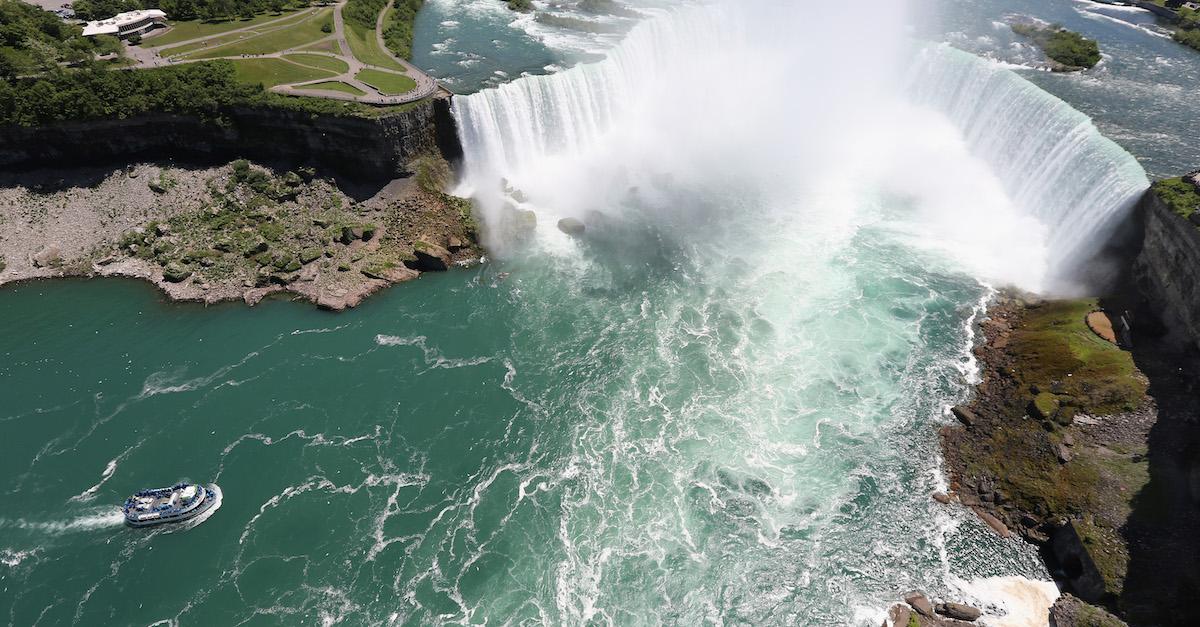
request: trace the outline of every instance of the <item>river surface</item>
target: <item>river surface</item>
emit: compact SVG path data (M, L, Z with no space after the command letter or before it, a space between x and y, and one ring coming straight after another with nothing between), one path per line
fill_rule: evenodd
M121 280L41 282L0 288L0 618L11 625L106 624L673 624L877 625L887 604L912 587L983 604L1001 624L1019 625L1024 607L1003 593L1014 581L1050 578L1029 546L998 539L972 516L932 503L929 493L944 488L935 433L974 378L971 326L996 283L1069 290L1090 245L1123 216L1152 174L1185 169L1196 148L1172 139L1184 122L1198 62L1131 14L1099 19L1074 2L972 0L941 11L920 41L950 41L994 60L980 60L945 46L912 43L904 16L881 7L868 27L851 8L804 9L766 0L678 6L660 3L626 36L591 38L531 25L482 2L428 1L418 33L418 61L473 94L455 104L467 154L460 191L475 194L492 231L493 260L479 268L424 276L337 316L285 301L211 307L166 303L149 285ZM1037 61L992 23L1010 12L1031 13L1095 35L1113 56L1091 73L1059 77L1027 68ZM130 492L184 479L220 484L222 506L199 525L146 531L123 529L117 506ZM505 236L504 221L515 206L538 215L534 234ZM575 241L553 227L562 216L586 220L589 236ZM856 52L843 27L878 43ZM866 63L884 51L905 63Z

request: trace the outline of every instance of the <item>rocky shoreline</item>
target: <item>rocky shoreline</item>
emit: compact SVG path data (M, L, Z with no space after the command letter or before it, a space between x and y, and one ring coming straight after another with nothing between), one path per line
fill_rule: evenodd
M355 200L329 179L317 178L313 170L281 173L240 160L220 167L191 169L144 163L117 170L51 170L0 177L0 284L54 277L122 276L153 282L170 300L212 303L239 299L252 306L271 294L289 294L330 310L345 310L387 286L417 278L423 272L471 264L482 258L468 201L440 192L450 171L440 157L426 155L412 164L418 176L395 180L365 199Z
M959 424L944 427L940 433L951 492L933 497L946 505L968 507L1001 537L1016 535L1037 546L1064 595L1051 611L1050 624L1060 627L1076 625L1179 625L1180 611L1163 603L1166 599L1182 602L1195 587L1188 563L1166 558L1173 545L1185 553L1190 543L1181 540L1195 522L1177 520L1169 530L1161 520L1167 513L1163 486L1155 480L1155 456L1175 455L1168 463L1187 465L1187 451L1167 452L1154 448L1155 433L1177 426L1164 420L1160 407L1162 377L1148 378L1140 367L1163 352L1153 337L1134 337L1127 329L1128 311L1114 306L1111 314L1096 300L1049 301L1008 293L994 301L980 327L980 340L974 351L983 375L971 402L951 409ZM1144 563L1148 553L1159 559L1158 574L1172 583L1148 581ZM1143 348L1137 359L1129 349L1134 340ZM1164 361L1178 365L1175 354Z

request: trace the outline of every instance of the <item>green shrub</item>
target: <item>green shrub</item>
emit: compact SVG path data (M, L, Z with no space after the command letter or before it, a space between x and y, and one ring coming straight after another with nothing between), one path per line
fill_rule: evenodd
M86 64L79 69L65 69L56 64L40 75L0 81L0 125L36 126L58 121L130 117L151 112L190 115L212 122L223 122L223 111L235 106L287 110L330 116L377 116L419 105L412 104L388 108L321 98L298 98L265 91L262 86L241 83L236 80L234 67L229 61L217 60L132 71L112 71L95 64ZM4 78L6 60L15 53L0 44L0 78Z
M1089 68L1094 67L1101 59L1098 43L1094 40L1088 39L1077 33L1065 29L1054 32L1043 47L1048 57L1067 66Z
M1179 177L1158 181L1153 184L1152 189L1158 198L1164 202L1172 211L1185 218L1189 217L1200 208L1200 195L1195 186Z
M1045 27L1030 24L1018 23L1011 25L1012 30L1018 34L1031 38L1045 53L1049 58L1066 66L1077 68L1092 68L1102 59L1097 42L1086 38L1079 34L1056 25Z

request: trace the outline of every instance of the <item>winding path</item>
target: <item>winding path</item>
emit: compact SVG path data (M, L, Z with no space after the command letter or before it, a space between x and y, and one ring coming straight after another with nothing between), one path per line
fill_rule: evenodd
M435 94L440 88L436 81L408 61L397 56L387 47L382 34L385 18L394 5L394 0L390 0L377 17L374 32L379 49L405 70L405 74L416 82L412 90L399 94L386 94L356 77L362 70L369 69L396 74L401 74L393 69L367 64L355 57L347 39L343 11L348 0L340 0L333 6L334 32L327 37L305 43L300 47L265 54L224 56L201 59L181 59L160 56L163 51L250 31L257 33L251 38L291 26L293 20L301 21L300 15L314 16L320 7L283 16L277 19L216 34L158 46L129 46L129 53L137 62L134 67L150 67L224 59L234 60L253 59L278 59L304 67L332 72L326 68L321 68L284 57L295 54L316 55L339 59L347 65L347 71L318 79L277 85L270 88L273 92L294 96L305 96L357 102L374 105L399 105L417 101ZM363 95L309 88L326 82L342 82L362 91ZM340 49L339 54L308 49L327 41L334 41ZM219 48L236 42L229 42L212 47ZM279 27L284 20L290 23ZM147 38L148 43L153 43L153 38ZM240 37L237 42L245 41Z

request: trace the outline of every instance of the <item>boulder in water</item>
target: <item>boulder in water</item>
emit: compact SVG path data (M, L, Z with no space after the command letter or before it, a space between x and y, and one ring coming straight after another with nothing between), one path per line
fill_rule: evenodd
M935 617L935 613L932 605L924 593L917 591L911 591L903 596L905 602L920 614L931 619Z
M585 233L586 227L583 222L575 218L565 218L558 221L557 228L565 234L576 237L581 236Z
M1006 525L992 514L981 508L977 507L972 509L977 515L982 520L998 534L1002 538L1010 538L1011 532Z
M907 606L902 604L894 604L889 610L888 615L891 620L891 624L897 627L907 627L910 622L911 609Z
M964 604L952 602L947 602L943 603L939 603L936 609L939 614L953 619L967 621L974 621L982 616L982 612L978 609Z

